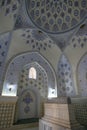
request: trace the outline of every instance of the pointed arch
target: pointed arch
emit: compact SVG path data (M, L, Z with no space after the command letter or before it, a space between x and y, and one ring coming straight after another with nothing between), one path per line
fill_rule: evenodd
M64 54L62 54L59 61L58 66L58 82L59 94L62 96L74 96L75 95L74 82L73 84L72 70L70 63L66 55Z
M45 70L47 72L48 82L48 89L47 93L48 93L47 97L50 97L50 88L54 91L51 91L52 95L52 97L57 97L57 84L56 75L54 70L52 66L47 60L47 59L40 54L41 53L35 52L25 52L27 53L23 53L13 58L10 62L7 69L4 82L3 86L2 95L7 95L7 93L10 97L12 95L16 96L17 95L18 83L19 75L24 65L25 66L27 64L34 62L36 62L40 64ZM15 85L15 87L14 91L11 91L11 93L8 89L8 85L12 84L11 83L14 85ZM13 72L14 69L14 74ZM23 80L22 81L23 83Z
M47 74L45 70L40 64L36 62L31 62L33 63L26 64L22 69L20 74L18 83L17 96L21 95L22 91L27 88L31 89L30 88L37 90L38 90L38 91L42 97L45 97L43 98L47 97L48 91L48 78ZM31 67L35 68L37 72L37 76L36 80L33 80L31 77L29 80L28 73L29 75L29 71ZM24 82L21 82L21 80L22 78Z

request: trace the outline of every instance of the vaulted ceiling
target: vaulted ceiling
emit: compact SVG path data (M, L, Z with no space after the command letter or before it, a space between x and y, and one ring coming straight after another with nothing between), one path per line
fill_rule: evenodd
M35 39L37 37L42 40L44 37L44 39L48 37L52 39L58 46L62 51L66 48L67 45L69 45L69 42L74 35L83 35L87 33L86 31L87 27L86 22L87 24L87 1L85 0L74 0L76 1L68 0L26 0L1 0L0 3L0 17L2 18L0 21L0 26L1 24L0 31L1 33L6 32L9 30L13 31L16 29L22 28L26 28L37 29L37 31L34 31L34 36L36 35Z

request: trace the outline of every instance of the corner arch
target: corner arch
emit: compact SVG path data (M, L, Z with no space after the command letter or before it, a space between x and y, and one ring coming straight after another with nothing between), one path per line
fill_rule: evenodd
M87 51L80 59L77 65L76 70L76 75L77 81L78 91L79 95L83 97L87 97Z
M42 55L37 52L26 52L28 53L24 53L17 56L13 59L11 61L8 66L4 82L2 94L3 95L16 96L17 93L18 83L19 74L24 65L28 64L29 63L33 63L31 62L35 61L41 65L46 71L48 76L48 97L50 97L50 92L51 94L51 96L56 97L57 95L57 86L56 75L52 67L48 62ZM13 86L12 91L9 91L8 86L11 86L9 85ZM52 90L56 90L55 91L54 93L50 91L50 89Z
M57 75L59 80L58 83L58 87L60 95L61 96L68 96L72 97L75 96L75 91L73 79L72 74L72 69L68 59L66 55L64 54L63 53L60 57L60 59L58 65L58 70Z

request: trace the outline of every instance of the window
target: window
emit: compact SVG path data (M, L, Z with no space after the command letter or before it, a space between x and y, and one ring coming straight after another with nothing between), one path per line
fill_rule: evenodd
M36 69L33 67L32 66L29 70L29 78L34 79L36 79Z

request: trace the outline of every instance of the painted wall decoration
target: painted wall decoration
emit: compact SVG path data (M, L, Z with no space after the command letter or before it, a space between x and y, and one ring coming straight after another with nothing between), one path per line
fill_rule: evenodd
M36 106L36 102L39 106L38 102L38 98L34 92L29 89L25 89L22 93L20 97L19 95L18 102L18 107L17 105L18 109L18 120L21 119L33 118L37 116L38 114L38 106Z
M77 78L78 78L77 82L78 86L79 94L80 95L84 97L87 96L87 54L85 54L80 61L77 67Z
M77 33L76 35L78 36L82 36L87 34L87 19L86 17L85 23L83 23L80 27L80 28Z
M31 53L25 53L18 56L13 59L10 63L7 70L4 83L2 95L5 95L16 96L18 84L19 75L24 65L26 65L33 62L36 62L45 69L46 72L48 77L48 95L49 97L51 92L51 96L52 96L56 97L57 95L57 86L55 73L51 66L43 56L42 56L37 52L33 52ZM9 88L12 88L10 92L9 89Z
M5 61L7 54L9 46L10 38L10 33L8 32L9 33L5 33L1 35L0 36L0 93L1 95L2 87L1 88L2 85L2 80L5 67Z
M75 91L73 81L72 75L71 66L66 56L64 55L62 55L59 62L58 67L58 87L59 91L58 89L60 96L75 96Z
M53 40L43 32L39 31L41 30L26 28L21 28L23 29L19 29L14 31L13 32L10 48L8 53L8 57L7 61L8 60L12 57L18 54L25 52L33 51L37 51L41 53L44 57L46 57L51 64L54 64L55 63L55 59L54 58L58 56L56 55L60 56L61 52L57 45L53 42ZM53 58L51 60L51 57L55 57ZM38 37L35 36L39 35L38 36ZM15 48L15 52L14 50ZM53 53L54 52L56 53Z
M0 19L1 17L0 24L0 32L4 32L10 30L12 30L14 28L14 24L16 19L19 7L19 5L20 5L18 0L1 0L0 3ZM8 20L8 25L7 23Z
M87 14L87 8L86 10L87 5L87 1L85 0L80 0L82 1L76 0L78 1L67 0L69 1L65 0L61 1L62 0L55 0L51 1L47 0L46 1L40 0L36 1L36 0L31 1L33 0L28 1L30 0L25 0L26 7L28 15L32 22L39 28L45 31L45 32L52 33L59 33L64 32L70 30L78 25L86 18Z
M37 62L33 62L29 64L24 66L21 71L20 73L18 85L17 94L18 98L19 97L18 101L19 99L18 104L18 108L19 112L17 113L20 113L18 117L19 118L24 118L39 117L40 115L41 108L40 106L40 102L42 102L41 98L42 100L42 98L46 98L48 93L48 80L47 75L44 69L45 68L42 68ZM29 78L28 73L29 75L29 70L32 66L33 67L36 69L37 76L36 74L36 79ZM35 99L32 95L32 93L30 93L31 91L34 92ZM26 94L23 97L23 99L22 96L24 92ZM21 105L20 103L21 101ZM22 100L21 99L22 97Z
M46 96L47 98L48 92L48 79L46 71L45 72L44 68L42 68L37 62L33 62L29 64L24 66L20 74L18 85L17 95L19 95L17 96L21 95L21 93L26 89L30 89L28 88L32 89L30 88L34 89L38 89L37 90L41 96L45 98ZM28 73L29 75L29 70L32 66L33 67L36 69L37 76L36 74L36 79L29 78Z
M41 50L46 51L48 49L52 48L52 47L54 43L53 42L46 34L39 30L33 29L25 29L23 30L21 35L24 40L26 40L26 45L27 45L31 46L32 50L36 50L41 51Z
M27 113L31 110L30 109L29 104L33 102L33 99L30 93L28 91L25 96L24 98L23 96L23 101L26 105L25 109L24 107L24 112Z
M32 27L33 25L30 21L27 14L25 6L25 1L23 0L21 0L21 4L17 17L15 24L15 28L18 29L16 28L20 28L23 27L21 28L26 27ZM22 13L21 14L21 12L22 12Z
M24 52L30 52L35 51L36 53L36 51L43 55L53 66L56 66L57 62L55 59L55 57L58 57L56 56L60 57L61 52L57 45L52 41L54 40L51 40L51 38L45 34L45 37L43 32L40 33L40 38L38 38L39 37L39 33L37 38L36 39L36 36L39 30L35 29L23 28L25 29L21 28L23 29L14 30L13 32L10 48L8 54L7 61L11 59L11 57L15 57L13 56L20 54ZM35 30L35 34L31 34L34 32ZM15 52L14 50L15 48ZM51 58L52 57L54 58Z
M85 45L86 47L87 41L87 35L82 35L84 36L74 36L71 40L73 48L76 48L74 49L79 48L84 49Z

